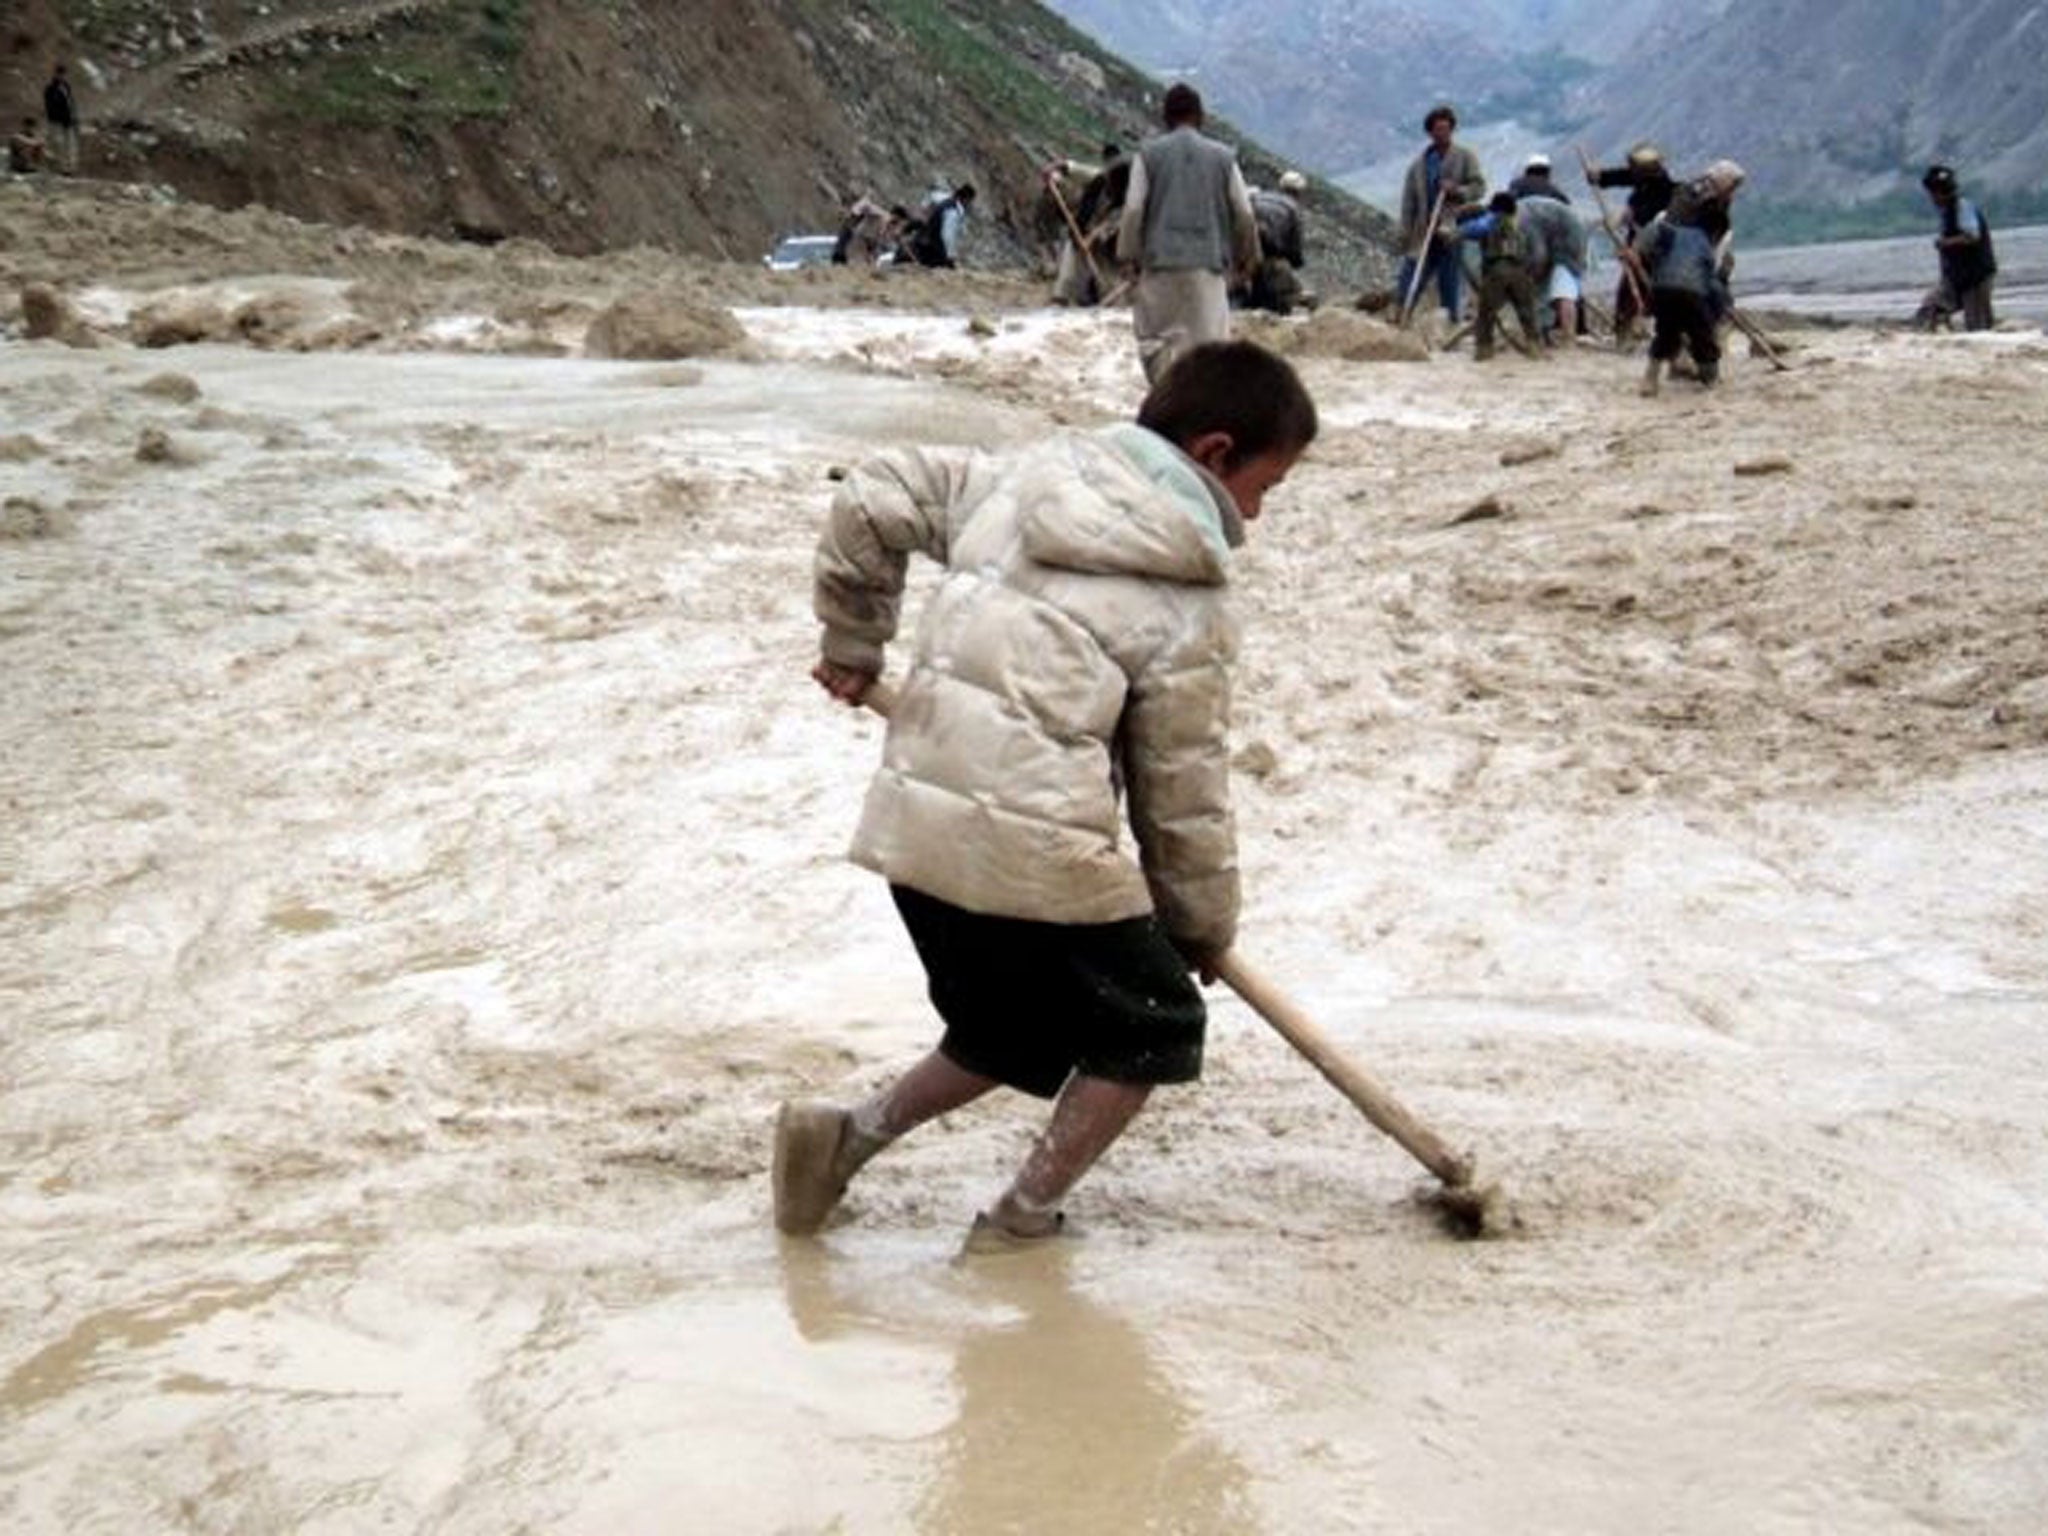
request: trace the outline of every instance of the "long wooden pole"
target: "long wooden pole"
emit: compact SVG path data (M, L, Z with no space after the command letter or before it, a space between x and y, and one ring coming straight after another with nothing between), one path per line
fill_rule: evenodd
M1056 179L1048 177L1046 183L1077 246L1086 262L1098 294L1104 293L1105 287L1101 272L1095 261L1084 233L1065 199Z
M1415 259L1415 267L1399 315L1399 324L1404 327L1408 324L1429 264L1429 255L1449 190L1449 182L1443 182L1440 187L1427 223L1420 253Z
M1582 145L1576 147L1585 177L1595 199L1604 231L1608 236L1623 270L1625 280L1641 314L1648 316L1649 307L1640 276L1633 263L1633 253L1620 234L1596 177L1595 169Z
M1729 317L1733 324L1746 335L1777 371L1790 371L1791 366L1778 351L1758 325L1738 310L1730 306Z
M1228 985L1374 1125L1411 1154L1450 1189L1462 1189L1473 1183L1472 1161L1460 1157L1368 1073L1345 1055L1294 1003L1232 950L1214 961L1215 974Z

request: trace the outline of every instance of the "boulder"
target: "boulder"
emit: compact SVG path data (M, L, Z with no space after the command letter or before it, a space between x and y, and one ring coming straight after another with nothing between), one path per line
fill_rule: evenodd
M90 348L97 345L96 338L75 309L59 290L45 283L31 282L24 285L19 294L25 334L28 339L54 339L75 348Z
M733 353L743 350L749 338L737 319L726 309L660 295L637 295L614 303L596 315L585 334L584 349L587 356L631 360L665 360Z

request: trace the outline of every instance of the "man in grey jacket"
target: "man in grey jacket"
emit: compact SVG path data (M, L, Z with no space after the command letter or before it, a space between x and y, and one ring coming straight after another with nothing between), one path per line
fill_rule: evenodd
M1399 237L1404 255L1397 279L1397 294L1405 321L1410 294L1434 278L1447 319L1455 323L1461 306L1463 272L1457 223L1461 215L1476 212L1486 200L1486 181L1475 152L1453 140L1457 119L1454 109L1445 103L1430 110L1423 123L1430 142L1411 164L1404 179L1400 210Z
M1580 298L1588 255L1586 230L1574 210L1562 201L1538 194L1518 201L1517 213L1525 241L1525 262L1535 286L1538 305L1548 305L1552 322L1546 336L1552 344L1569 344L1577 334Z
M1117 245L1118 261L1133 283L1133 324L1147 382L1156 384L1179 353L1201 342L1228 338L1231 271L1248 280L1260 261L1254 208L1231 148L1200 133L1205 111L1198 92L1179 82L1165 92L1162 114L1166 131L1143 142L1133 160Z
M896 453L860 466L841 485L816 551L813 605L824 630L814 677L835 699L866 700L895 634L910 554L922 551L948 568L925 605L910 669L892 706L882 762L868 789L852 857L887 878L946 1029L937 1048L860 1106L789 1102L777 1120L773 1166L775 1223L786 1234L818 1231L858 1168L893 1139L1002 1085L1056 1101L1050 1121L1005 1194L976 1221L977 1247L1047 1237L1060 1227L1059 1201L1137 1114L1153 1087L1199 1076L1206 1015L1190 969L1206 979L1234 936L1240 896L1228 777L1230 678L1238 636L1228 597L1230 552L1317 431L1315 407L1289 364L1248 342L1196 346L1147 394L1135 423L1058 437L1001 459L965 451Z

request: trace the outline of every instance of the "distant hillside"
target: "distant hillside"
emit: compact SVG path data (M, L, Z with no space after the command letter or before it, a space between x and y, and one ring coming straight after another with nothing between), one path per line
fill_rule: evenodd
M1750 169L1754 194L1787 233L1826 227L1825 210L1849 204L1896 214L1910 225L1926 222L1926 207L1916 181L1927 162L1947 158L1994 204L2005 194L2007 218L2048 190L2048 9L2031 0L1728 0L1720 17L1675 17L1651 35L1657 57L1676 61L1665 81L1648 72L1615 72L1586 93L1587 133L1599 142L1624 143L1637 136L1656 138L1691 163L1711 154L1729 154ZM1899 221L1879 218L1848 226L1873 231Z
M1384 200L1419 143L1419 118L1434 100L1451 100L1500 181L1533 149L1562 158L1571 188L1574 144L1608 159L1647 137L1684 171L1729 154L1751 171L1746 229L1786 236L1919 227L1927 215L1916 177L1930 159L1953 159L2005 220L2048 214L2048 9L2034 0L1641 0L1271 0L1257 7L1193 7L1174 0L1050 0L1056 10L1149 68L1186 73L1248 130L1368 196Z
M1490 27L1477 5L1439 15L1403 0L1283 0L1255 6L1192 7L1177 0L1051 0L1052 7L1150 71L1192 79L1214 106L1270 143L1335 177L1400 150L1420 139L1420 115L1437 99L1457 99L1471 114L1483 96L1517 94L1527 86L1515 36Z
M640 244L753 261L782 233L835 228L838 209L856 192L911 203L935 183L973 180L981 193L967 251L978 263L1022 264L1034 250L1035 165L1053 154L1091 158L1106 138L1132 144L1155 123L1160 85L1029 0L199 0L172 8L145 0L11 0L0 28L0 99L32 111L52 59L69 58L86 120L86 174L167 183L188 196L232 208L252 201L306 218L420 234L532 237L571 254ZM1387 265L1384 218L1329 186L1316 188L1311 254L1336 281L1376 280ZM1271 181L1282 162L1248 141L1240 154L1253 179Z

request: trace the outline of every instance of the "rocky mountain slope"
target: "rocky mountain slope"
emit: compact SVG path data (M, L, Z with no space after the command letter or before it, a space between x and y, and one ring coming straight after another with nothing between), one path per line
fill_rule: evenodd
M1105 139L1133 143L1156 119L1159 86L1034 3L1011 0L192 0L174 10L142 0L22 0L0 29L0 98L30 111L53 59L69 58L86 120L85 174L169 184L188 196L230 208L253 202L312 219L418 234L533 238L572 254L643 244L752 262L782 233L831 228L852 193L912 203L936 182L974 181L981 193L967 253L981 263L1022 264L1038 247L1036 165L1049 155L1091 156ZM1315 237L1326 271L1359 282L1385 269L1383 218L1327 185L1318 189ZM1257 144L1241 146L1248 174L1268 182L1283 167Z
M2011 212L2048 213L2048 11L2029 0L1692 0L1683 7L1625 0L1280 0L1256 9L1194 8L1164 0L1052 0L1056 10L1149 68L1190 71L1209 85L1218 104L1253 132L1369 195L1381 197L1418 141L1417 118L1437 98L1457 101L1465 127L1501 168L1536 147L1558 153L1579 140L1604 157L1648 136L1682 167L1731 154L1751 170L1751 229L1763 210L1788 232L1821 209L1865 208L1876 219L1863 232L1925 221L1916 176L1930 158L1954 158Z
M1856 203L1903 195L1918 215L1917 174L1932 159L1954 159L1977 187L2009 194L2040 190L2048 177L2048 11L2028 0L1729 0L1722 6L1677 14L1644 40L1647 53L1673 64L1669 72L1617 69L1584 94L1589 133L1599 142L1647 134L1690 155L1729 153L1752 169L1760 196L1777 202Z
M1627 58L1664 8L1661 0L1288 0L1256 8L1195 8L1171 0L1050 0L1053 9L1147 70L1162 74L1184 72L1199 78L1226 110L1270 143L1344 177L1382 157L1412 154L1421 114L1437 100L1454 100L1471 125L1516 120L1535 128L1584 116L1611 64ZM1699 10L1712 11L1726 0L1699 0Z

